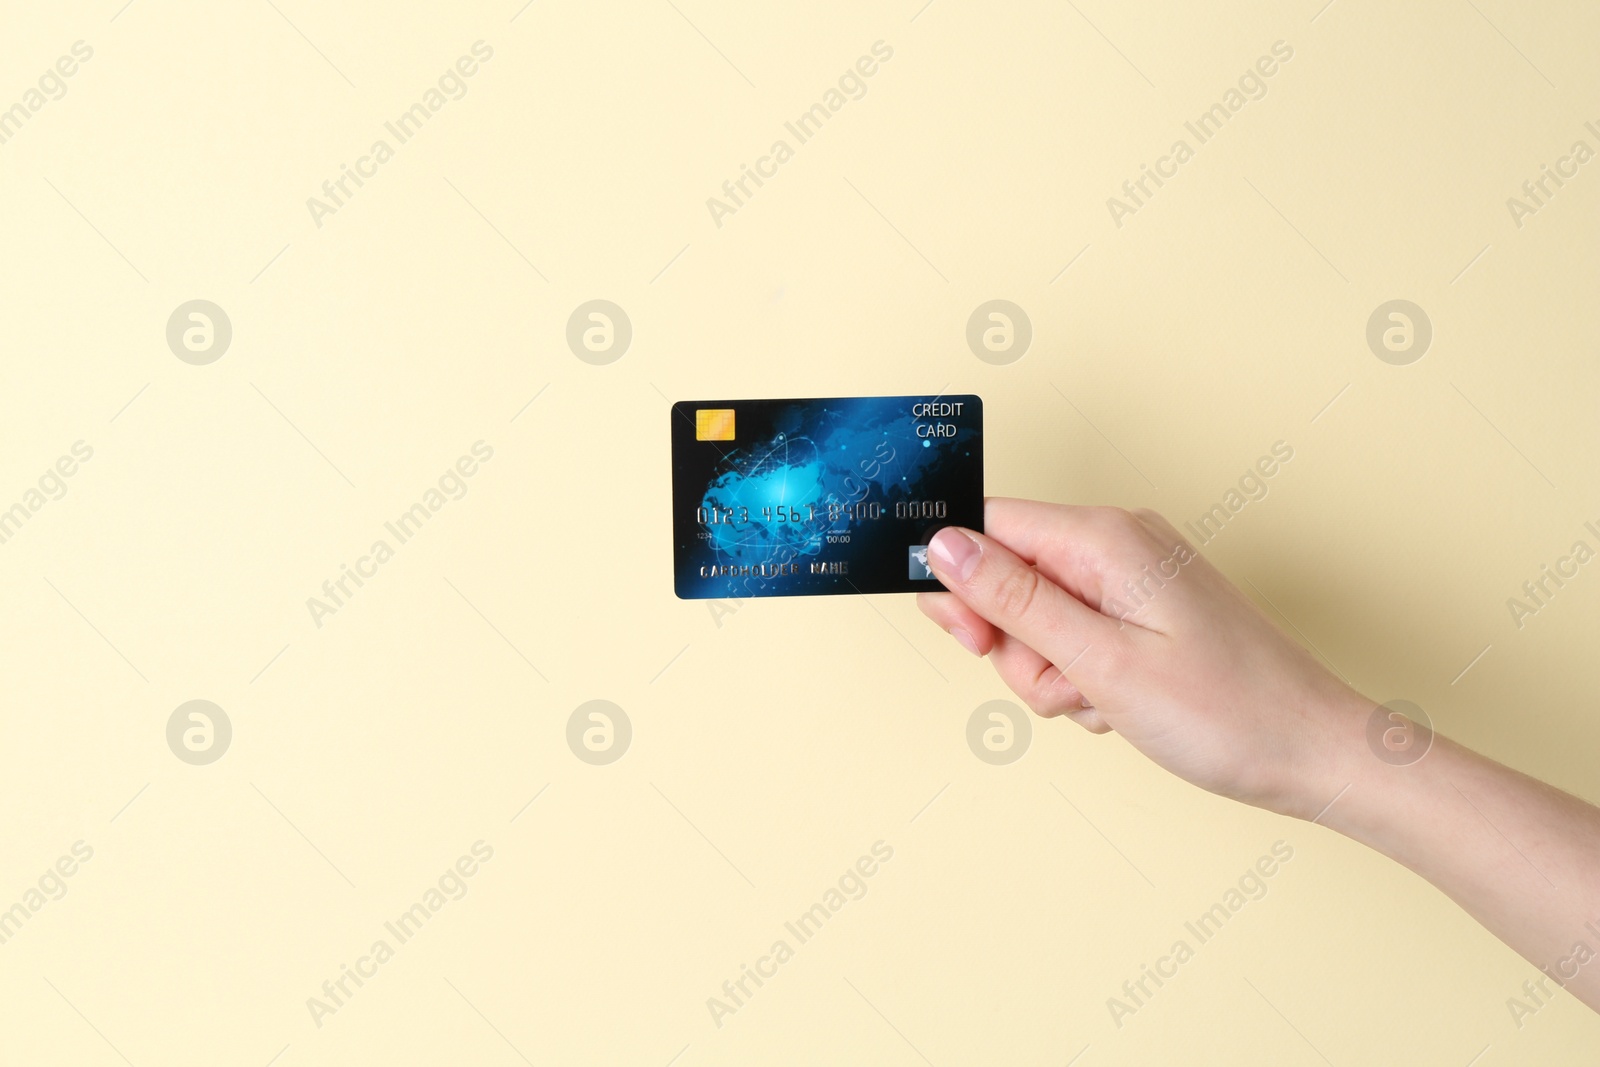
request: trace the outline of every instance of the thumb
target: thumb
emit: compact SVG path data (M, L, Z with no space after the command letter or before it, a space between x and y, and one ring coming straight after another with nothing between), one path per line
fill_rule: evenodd
M1058 586L995 539L964 528L944 527L929 541L928 564L945 587L981 617L1043 655L1082 690L1094 690L1109 676L1111 665L1119 661L1127 639L1115 620L1088 606Z

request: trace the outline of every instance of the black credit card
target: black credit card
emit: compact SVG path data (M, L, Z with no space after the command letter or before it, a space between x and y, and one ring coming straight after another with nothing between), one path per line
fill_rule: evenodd
M923 591L943 588L927 567L927 544L934 531L953 524L981 531L983 517L982 400L969 395L686 401L673 404L671 420L675 592L683 599Z

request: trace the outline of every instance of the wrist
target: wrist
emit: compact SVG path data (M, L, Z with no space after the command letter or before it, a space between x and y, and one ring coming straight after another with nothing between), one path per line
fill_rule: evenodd
M1425 714L1413 705L1393 701L1383 705L1350 691L1329 721L1334 727L1334 738L1319 775L1310 775L1297 816L1320 824L1405 862L1407 843L1420 824L1431 822L1433 810L1450 790L1446 767L1465 758L1465 751L1433 732Z
M1291 764L1282 804L1272 806L1282 814L1328 825L1341 805L1348 814L1354 793L1365 803L1376 804L1397 785L1396 777L1386 772L1412 770L1435 739L1425 724L1413 724L1407 719L1392 719L1390 710L1342 684L1310 700L1300 725L1300 757Z

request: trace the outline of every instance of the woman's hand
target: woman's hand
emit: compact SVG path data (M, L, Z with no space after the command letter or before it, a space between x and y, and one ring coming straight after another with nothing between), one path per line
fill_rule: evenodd
M929 563L949 591L920 596L921 609L971 650L991 658L1004 681L1040 715L1067 714L1092 731L1114 730L1159 765L1210 791L1324 825L1379 850L1427 878L1562 987L1600 1011L1600 809L1430 733L1416 760L1392 762L1367 745L1367 727L1378 708L1345 685L1278 629L1164 519L1152 512L990 499L984 516L988 536L954 528L941 529L929 544Z
M971 651L989 656L1005 683L1040 716L1065 714L1095 732L1114 730L1155 762L1204 789L1284 813L1312 817L1350 780L1341 765L1362 745L1367 716L1373 707L1280 631L1158 513L996 498L986 501L986 535L958 528L945 528L930 541L929 564L950 592L920 594L920 609Z

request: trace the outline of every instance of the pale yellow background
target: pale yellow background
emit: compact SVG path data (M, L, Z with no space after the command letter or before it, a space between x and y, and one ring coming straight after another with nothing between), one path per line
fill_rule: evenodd
M721 619L671 594L668 399L960 391L986 398L989 492L1154 508L1196 519L1279 439L1295 456L1206 553L1373 699L1411 699L1451 735L1587 798L1598 798L1600 567L1589 567L1519 631L1505 603L1600 519L1596 413L1599 161L1517 229L1504 201L1600 120L1599 11L1580 0L1186 4L579 2L319 5L300 0L104 0L8 6L0 39L0 107L14 103L79 39L95 56L0 152L4 367L0 507L11 506L79 439L95 454L0 552L4 647L0 907L10 906L78 839L95 854L0 952L0 1062L86 1064L1066 1064L1567 1064L1593 1061L1600 1021L1565 994L1517 1027L1505 1004L1535 972L1419 879L1335 835L1204 795L1063 720L1040 722L1021 762L992 768L966 748L967 717L1004 687L899 597L756 600ZM1119 230L1105 203L1279 39L1295 50L1268 87ZM1295 857L1143 1010L1116 1028L1105 1004L1280 838ZM742 1009L717 1028L705 1004L880 838L895 858ZM314 626L305 603L480 439L495 458L337 614ZM717 228L705 202L881 39L894 57L747 205ZM495 858L335 1015L314 1026L307 1002L480 838ZM321 229L305 205L479 39L494 58ZM1016 301L1032 318L1033 347L1009 367L979 362L964 341L968 315L992 297ZM1420 363L1390 367L1365 345L1368 314L1394 297L1420 303L1436 333ZM580 763L564 741L572 709L600 697L627 710L633 747L608 768ZM195 697L225 708L235 736L220 762L190 767L167 750L168 715ZM623 306L635 338L611 366L581 363L563 339L572 309L595 297ZM223 359L191 367L166 347L167 316L196 297L222 305L235 333Z

